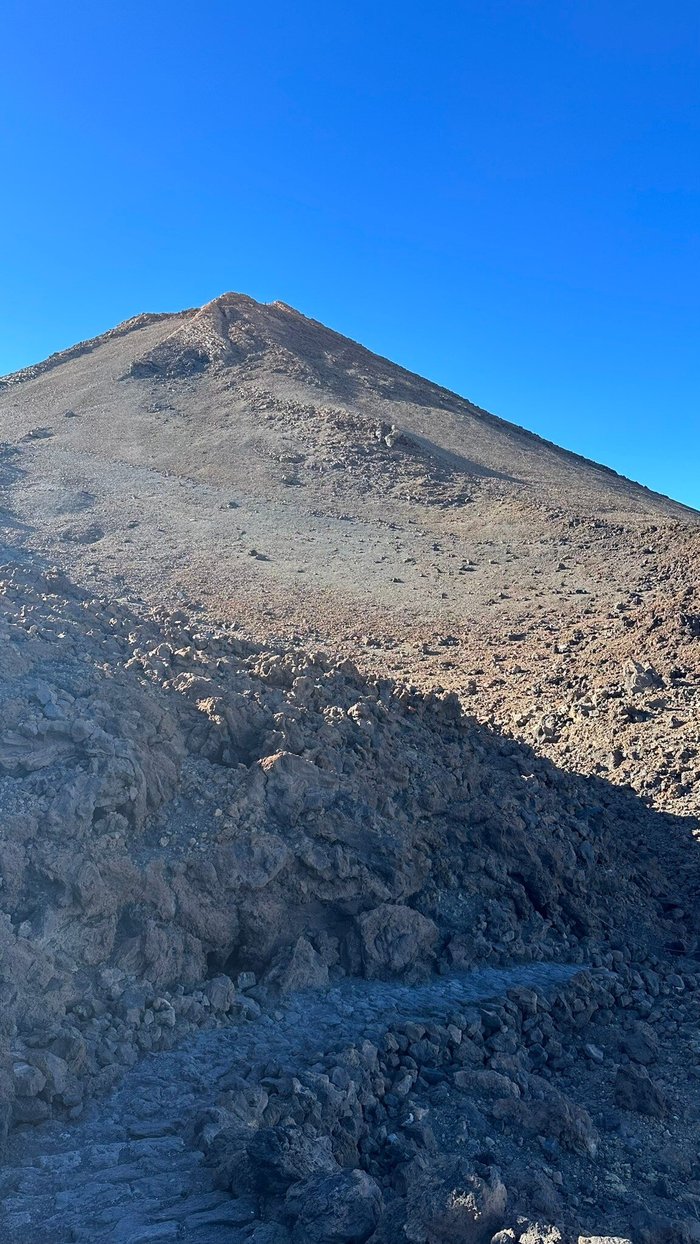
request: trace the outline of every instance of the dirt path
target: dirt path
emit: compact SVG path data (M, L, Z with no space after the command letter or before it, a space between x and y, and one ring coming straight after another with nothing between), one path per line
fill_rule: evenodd
M143 1244L147 1242L187 1240L189 1244L232 1244L248 1238L258 1213L254 1199L234 1198L216 1188L202 1154L187 1143L192 1115L215 1101L217 1079L233 1068L242 1076L261 1074L271 1062L291 1072L313 1064L319 1055L344 1045L380 1036L389 1024L401 1020L444 1019L465 1004L500 997L516 986L544 991L573 977L581 967L541 963L504 969L483 969L417 986L381 982L347 981L321 993L301 993L244 1024L204 1031L189 1045L148 1057L131 1070L111 1096L92 1104L84 1119L72 1126L53 1124L19 1133L0 1181L3 1199L0 1239L3 1244L75 1244Z

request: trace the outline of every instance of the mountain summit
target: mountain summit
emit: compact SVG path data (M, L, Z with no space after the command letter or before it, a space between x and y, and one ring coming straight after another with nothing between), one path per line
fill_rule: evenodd
M13 516L10 541L67 563L81 574L111 577L148 597L177 592L222 602L232 597L296 621L320 592L350 617L361 607L463 619L512 612L512 601L547 603L565 612L578 592L639 588L649 525L697 528L698 514L494 416L278 302L263 305L241 294L226 294L202 307L169 315L144 315L0 381L0 433L5 441L6 511ZM568 571L562 572L561 530L567 533Z
M219 394L218 417L199 421L203 452L218 439L220 470L227 464L235 476L239 447L224 416L237 415L237 423L246 424L245 413L259 414L262 395L270 391L264 419L254 418L252 424L275 422L267 412L281 402L300 405L299 415L316 414L319 423L307 429L310 438L322 449L330 402L344 415L350 440L385 442L383 437L373 435L376 425L388 422L404 435L395 436L396 458L409 454L429 465L440 465L461 481L501 480L515 499L563 502L621 512L689 514L687 509L480 409L467 400L388 361L281 302L262 304L245 295L228 292L200 308L170 315L139 315L110 331L0 381L0 390L11 391L15 408L27 405L41 391L32 383L50 375L50 392L73 394L73 386L79 384L94 425L96 406L108 396L113 407L138 418L147 391L126 382L146 382L172 391L193 412L212 390ZM159 438L156 420L151 419L154 450ZM120 426L119 441L129 438L129 428ZM125 369L115 376L114 364L122 361Z
M327 615L329 593L339 618L376 607L403 617L481 618L555 605L564 614L588 592L643 590L650 528L697 530L698 514L536 436L375 354L280 302L264 304L230 292L201 307L170 315L143 315L0 381L0 424L5 442L5 503L11 544L69 564L78 577L104 577L152 599L169 592L269 614L290 624Z

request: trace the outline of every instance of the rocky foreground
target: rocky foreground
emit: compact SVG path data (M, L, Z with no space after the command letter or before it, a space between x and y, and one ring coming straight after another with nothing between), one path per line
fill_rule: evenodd
M28 561L2 569L0 697L2 1113L9 1154L3 1185L6 1239L33 1244L48 1221L55 1240L212 1240L379 1242L564 1241L603 1235L670 1244L700 1236L697 868L687 821L656 811L627 788L561 770L526 745L491 732L467 715L455 694L421 693L381 677L362 677L352 663L299 649L258 647L187 613L156 614L100 599Z

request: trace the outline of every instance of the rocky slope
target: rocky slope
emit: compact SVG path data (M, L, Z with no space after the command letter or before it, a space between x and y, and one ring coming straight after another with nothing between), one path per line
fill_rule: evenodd
M82 584L135 603L198 605L212 621L235 619L252 637L314 644L353 658L365 670L467 695L473 714L543 749L559 764L608 777L681 814L699 814L696 751L700 599L694 567L700 555L699 515L515 427L373 354L281 304L264 305L231 293L200 309L175 315L143 316L0 382L0 502L7 546L17 558L39 556L66 569ZM624 686L631 659L657 670L661 682L643 705Z
M0 671L0 1121L10 1140L8 1238L32 1244L48 1215L58 1239L301 1242L560 1241L614 1234L649 1244L699 1238L700 1171L697 1167L698 782L699 516L498 419L280 305L230 295L176 316L143 316L0 382L3 662ZM127 1104L117 1126L102 1098L148 1052L160 1086L216 1046L216 1059L192 1080L175 1127L172 1088L153 1100L150 1125ZM321 1056L302 1040L276 1046L270 1029L306 1014L336 1043ZM130 1219L101 1174L100 1128L129 1187L145 1201ZM485 965L505 972L476 1016L459 988ZM76 1127L75 1147L43 1176L42 1148ZM132 1170L145 1125L156 1129L141 1181ZM185 1173L170 1199L165 1177L172 1140ZM61 1200L64 1161L83 1173ZM508 994L531 971L537 987ZM394 1015L392 988L409 1001Z
M2 929L3 1099L6 1125L80 1116L89 1093L106 1089L143 1052L167 1049L208 1023L249 1016L270 997L310 988L324 991L338 977L424 981L487 963L565 962L624 971L602 1007L608 1014L637 982L625 1005L648 1019L647 974L659 990L692 989L697 980L697 873L684 825L602 780L563 773L526 746L492 733L464 714L455 695L413 692L386 679L366 680L348 660L254 646L184 615L138 614L77 589L58 571L39 572L6 566L2 583L3 666L0 759L3 835L0 847ZM557 1035L536 1030L530 1072L550 1062L553 1075L576 1066ZM465 1080L458 1088L512 1092L501 1080ZM400 1200L400 1176L382 1168L381 1173ZM263 983L256 998L245 991L256 978ZM510 1039L490 1053L512 1053Z

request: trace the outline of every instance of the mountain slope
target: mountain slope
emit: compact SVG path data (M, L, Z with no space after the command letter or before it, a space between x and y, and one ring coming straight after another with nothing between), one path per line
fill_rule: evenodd
M456 1201L454 1179L499 1192L492 1227L517 1227L506 1239L555 1244L592 1237L690 1241L686 1232L624 1235L634 1223L696 1222L686 1174L696 1167L700 1109L687 1083L697 1058L700 916L697 863L685 824L602 780L563 773L528 747L490 732L463 713L458 700L364 677L348 660L242 642L232 627L217 630L184 611L137 612L79 589L60 573L0 566L0 773L0 1152L9 1129L0 1180L0 1239L25 1244L166 1239L270 1241L270 1220L294 1221L316 1186L307 1154L323 1158L322 1229L273 1233L272 1240L362 1241L382 1218L371 1244L484 1239L468 1227L445 1235L441 1202L421 1194L436 1232L402 1230L416 1215L413 1185ZM369 1187L377 1206L369 1228L350 1233L324 1227L347 1181Z
M320 419L316 432L323 433L324 405L332 401L358 421L346 429L348 440L363 440L362 420L396 423L405 434L403 450L429 463L431 458L456 474L475 480L494 479L508 484L513 495L534 493L537 499L600 504L608 511L688 514L687 509L482 410L466 400L395 365L281 303L262 305L243 295L227 294L198 310L172 315L139 315L105 334L0 381L0 390L11 394L19 408L79 390L88 408L108 394L115 409L133 417L142 412L143 391L118 391L114 381L149 381L177 393L177 382L191 381L186 400L192 411L203 406L198 435L208 434L223 456L218 470L235 478L238 447L231 444L223 417L251 412L239 409L246 398L261 401L260 385L267 384L273 400L309 404ZM219 395L217 417L205 405L213 390ZM45 376L50 378L48 385L27 390L25 386ZM151 420L154 448L159 443L157 420ZM182 446L170 446L174 457ZM113 428L121 441L123 428ZM107 429L98 428L101 442Z
M58 564L83 584L130 601L195 603L214 618L234 619L258 638L302 638L351 656L372 672L456 690L480 719L521 735L565 766L606 774L684 812L700 811L695 778L695 619L700 613L693 568L700 556L700 515L477 408L473 404L389 362L280 303L261 305L242 295L228 294L201 308L172 315L142 315L0 383L0 502L8 554ZM664 686L662 705L654 679L649 696L655 707L625 709L625 663L632 659L656 668Z
M480 410L467 401L405 371L281 304L261 305L242 295L225 295L197 311L168 316L140 316L93 340L6 379L0 389L0 434L6 442L6 478L12 485L6 506L24 526L27 543L79 566L107 561L140 591L151 579L224 600L234 591L274 598L278 587L286 603L304 574L302 596L330 590L349 600L422 611L427 604L475 615L508 587L496 565L503 557L518 556L517 595L541 591L558 595L547 553L554 520L575 517L581 526L571 538L583 553L573 589L587 588L600 577L600 555L586 545L603 524L629 526L635 537L649 522L697 524L697 514ZM607 569L623 584L629 575L623 560ZM187 566L174 566L185 547Z
M183 1230L245 1226L246 1239L283 1241L328 1235L361 1186L373 1206L370 1223L341 1236L380 1244L454 1237L446 1209L490 1197L489 1220L519 1240L695 1239L698 1104L686 1088L697 1058L700 636L700 516L496 418L283 306L228 295L196 311L137 318L0 382L1 629L0 712L0 1140L10 1121L36 1133L10 1137L11 1162L0 1180L0 1236L34 1244L51 1229L57 1239L180 1238ZM117 1130L111 1102L89 1109L86 1147L70 1123L147 1050L157 1112L137 1088ZM280 992L310 1028L307 1053L279 1042ZM221 1024L232 1061L214 1085L210 1026ZM488 1006L465 1007L474 965L491 981ZM180 1084L178 1042L190 1043L195 1080ZM409 1009L388 1015L396 988ZM340 1044L321 1056L318 1033Z

